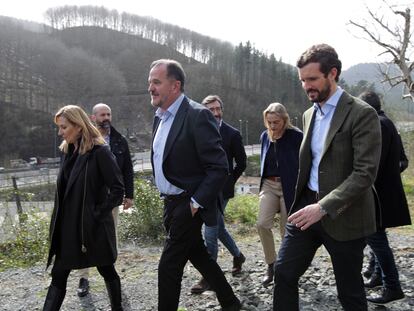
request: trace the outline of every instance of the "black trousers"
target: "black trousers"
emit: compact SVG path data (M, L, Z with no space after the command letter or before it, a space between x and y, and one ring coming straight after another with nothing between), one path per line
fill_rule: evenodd
M231 305L237 301L232 289L219 266L209 255L205 246L201 233L202 221L198 211L193 218L191 212L189 196L171 201L165 199L164 204L164 225L167 232L167 236L159 264L158 279L158 310L163 311L176 311L178 307L180 294L183 271L187 261L190 261L206 280L215 292L222 307L226 307Z
M52 280L51 284L61 290L66 290L67 282L68 277L71 271L70 269L63 269L57 265L55 264L53 267L51 272L52 276ZM104 279L105 281L110 282L116 279L120 279L114 267L114 265L109 265L107 266L103 266L97 267L97 269L100 274Z
M299 310L298 280L305 273L313 258L317 249L323 244L330 255L335 276L339 300L344 310L349 311L367 310L367 303L361 271L363 262L363 250L365 246L365 238L348 241L338 241L329 236L322 226L321 222L317 222L305 231L302 231L294 225L287 223L285 236L282 242L275 268L275 281L273 301L273 310L282 311L290 311ZM316 202L314 194L309 191L302 196L299 206L301 208L305 206Z

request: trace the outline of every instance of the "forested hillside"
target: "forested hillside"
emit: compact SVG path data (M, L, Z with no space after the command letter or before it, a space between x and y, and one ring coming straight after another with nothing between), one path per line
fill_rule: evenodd
M361 64L358 64L351 67L342 74L342 77L348 85L354 85L363 84L365 80L369 84L373 84L375 90L384 95L384 102L388 107L392 107L395 109L403 109L408 107L410 113L414 113L412 102L409 99L403 100L402 96L404 92L402 84L397 87L391 88L388 83L383 83L384 78L382 76L380 68L384 71L387 69L385 64L369 63L365 63ZM398 74L397 68L395 65L389 68L389 74L392 76L397 76Z
M51 25L30 30L24 22L20 24L7 18L0 18L0 103L8 113L34 117L32 113L24 114L16 111L42 111L46 116L39 126L43 128L53 128L52 117L59 107L68 104L79 104L89 111L95 103L102 101L112 105L115 125L123 134L131 137L134 150L149 148L153 112L147 92L148 69L151 62L159 58L172 58L182 62L187 74L186 94L198 102L211 93L219 94L224 100L226 120L238 128L242 124L244 140L255 144L263 128L261 111L271 102L279 101L287 106L292 118L296 121L308 104L300 85L295 68L278 60L272 55L267 55L256 49L248 42L236 46L172 25L150 18L109 11L104 8L72 6L50 9L47 13ZM42 153L54 152L49 143L55 138L52 132L45 135L33 135L40 127L26 127L26 137L33 137L32 145L46 146ZM22 147L17 150L2 150L0 162L11 157L27 157L36 152L22 140ZM0 137L1 145L7 145L11 139L19 141L19 135L11 137L7 132ZM21 119L22 126L29 125L29 120ZM4 127L13 129L7 118Z

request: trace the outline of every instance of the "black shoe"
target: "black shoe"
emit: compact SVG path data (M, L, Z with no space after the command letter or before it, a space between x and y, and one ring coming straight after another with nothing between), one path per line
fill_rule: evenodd
M371 278L371 277L374 273L375 267L370 265L368 265L363 271L362 273L364 277L368 279Z
M77 290L77 294L79 297L83 297L87 295L89 292L89 283L88 279L82 278L80 278L79 283L78 289Z
M263 286L268 286L272 281L273 283L274 273L274 263L270 264L269 263L266 274L262 281Z
M244 255L241 252L240 255L237 257L233 257L233 262L232 275L235 276L240 273L241 273L242 268L242 264L244 263L246 259Z
M194 294L200 294L208 290L210 290L210 286L207 281L203 278L200 281L191 288L191 293Z
M380 275L376 273L375 272L367 282L364 282L364 286L367 288L373 288L378 287L383 285L382 279Z
M372 296L367 297L367 301L371 302L375 304L379 304L381 305L386 304L393 301L399 300L404 298L405 296L401 288L395 289L382 288L380 295Z
M242 305L240 301L236 298L237 300L236 302L229 306L225 307L222 308L222 311L237 311L241 310Z

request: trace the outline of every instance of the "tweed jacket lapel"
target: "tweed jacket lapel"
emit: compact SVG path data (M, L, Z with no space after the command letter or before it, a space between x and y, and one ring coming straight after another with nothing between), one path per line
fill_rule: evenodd
M316 113L315 109L312 108L307 110L304 114L303 120L304 126L304 136L300 149L301 159L306 160L306 162L310 162L311 160L311 146L312 134L314 125L314 121Z
M314 126L315 110L311 108L304 112L302 120L303 120L303 130L304 136L300 147L299 168L299 173L297 183L297 188L295 192L295 198L290 210L289 211L289 215L294 207L297 202L297 197L302 191L306 186L308 180L309 174L310 169L312 164L311 143L313 127Z
M344 92L341 96L336 107L325 141L324 148L322 154L322 158L329 147L334 137L338 131L341 127L346 117L351 109L352 98L351 98Z

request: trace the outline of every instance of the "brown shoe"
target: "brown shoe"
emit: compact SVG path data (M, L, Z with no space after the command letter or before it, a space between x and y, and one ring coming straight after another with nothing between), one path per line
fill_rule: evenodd
M200 281L191 288L191 293L194 294L200 294L210 289L210 287L206 280L203 277Z
M269 263L266 274L262 281L263 286L268 286L272 281L273 283L274 273L274 263L270 264Z
M240 274L242 269L242 265L245 261L246 260L245 256L241 253L240 254L238 257L233 257L233 262L232 275L235 276L238 274Z

